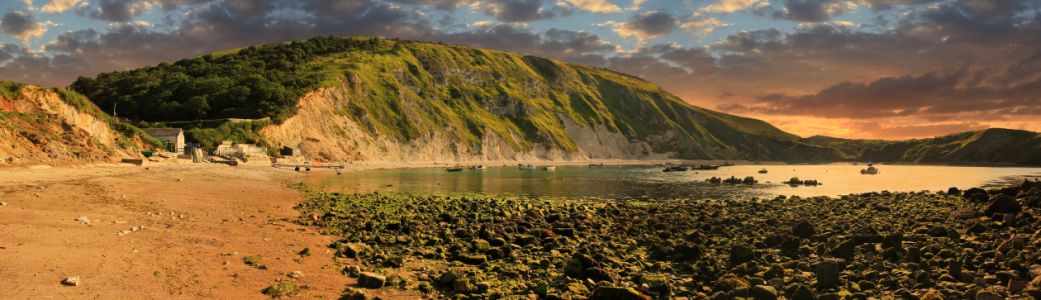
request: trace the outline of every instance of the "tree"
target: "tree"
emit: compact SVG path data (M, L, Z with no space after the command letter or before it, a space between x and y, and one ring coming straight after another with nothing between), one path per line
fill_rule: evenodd
M207 112L210 108L208 104L205 96L192 96L188 101L184 103L183 108L186 113L191 116L196 120L197 120L205 116Z

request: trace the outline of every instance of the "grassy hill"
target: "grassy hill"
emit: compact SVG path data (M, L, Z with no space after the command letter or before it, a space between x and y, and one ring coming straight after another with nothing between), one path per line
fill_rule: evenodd
M932 138L897 141L869 140L853 140L819 136L802 139L802 142L837 149L845 160L937 164L941 163L956 164L992 164L1015 165L1041 165L1041 134L1028 131L994 128L978 131L956 133Z
M1037 164L1037 133L1007 130L989 130L907 141L847 140L820 136L802 139L762 121L694 107L646 80L618 72L510 53L442 44L363 37L318 37L307 40L235 49L134 70L100 74L95 78L80 77L69 88L85 95L103 109L118 108L119 116L142 119L154 125L185 128L189 139L211 146L218 139L277 147L311 143L304 154L331 159L377 158L393 147L444 147L458 159L480 156L489 140L501 141L517 153L584 153L597 146L620 148L614 143L620 135L631 146L627 158L666 157L694 159L758 159L796 161L872 160L881 162ZM301 99L318 95L335 99L313 102L331 106L320 110L300 106ZM259 133L269 126L279 127L296 117L297 123L274 131L281 132L274 140ZM287 137L286 131L310 131L310 137ZM271 121L229 122L229 118L258 119L268 117ZM311 109L306 122L297 116L300 109ZM347 155L318 154L329 147Z
M277 125L294 116L300 98L316 89L341 86L352 91L351 99L337 112L356 121L369 135L391 137L405 143L439 132L462 144L480 144L489 130L505 138L515 151L530 151L537 146L573 152L580 148L564 129L564 117L582 126L601 125L636 142L648 142L656 153L671 153L678 158L753 158L756 147L762 145L774 159L824 160L837 158L833 150L800 142L797 137L759 120L730 115L692 106L645 80L618 72L510 53L450 45L363 37L318 37L309 40L249 47L128 71L99 74L96 78L81 77L69 87L87 96L101 108L118 107L119 115L154 122L188 121L227 118L269 118Z

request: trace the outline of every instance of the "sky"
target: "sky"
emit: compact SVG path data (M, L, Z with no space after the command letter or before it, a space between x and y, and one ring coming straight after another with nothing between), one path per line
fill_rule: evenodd
M786 131L802 136L822 135L865 139L898 139L921 138L995 127L1041 131L1041 1L1033 0L294 0L0 0L0 79L51 87L68 87L78 76L93 77L102 72L130 70L229 49L322 36L372 36L456 44L537 56L613 70L643 77L693 105L764 120Z

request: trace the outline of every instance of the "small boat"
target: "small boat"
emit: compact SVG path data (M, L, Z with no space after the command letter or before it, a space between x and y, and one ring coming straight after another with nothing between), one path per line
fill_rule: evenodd
M867 169L863 169L859 172L862 174L869 175L873 175L878 174L879 170L877 168L873 167L873 164L872 163L868 163L868 167Z
M464 168L462 167L458 167L458 166L456 167L451 167L446 169L447 172L460 172L464 170Z
M522 170L535 170L535 166L531 165L533 164L529 164L525 166L520 166L519 169Z
M769 173L768 172L768 170L764 168L760 170L759 169L758 173L763 174Z
M718 165L698 165L694 167L693 168L693 169L698 170L717 170L722 166Z
M663 172L677 172L688 171L689 169L689 167L681 166L676 166L672 167L668 167L664 169L663 168Z
M592 167L602 167L605 165L602 163L598 164L590 164L587 166Z
M480 165L475 168L472 170L479 171L484 171L488 169L483 165Z
M552 171L555 170L555 166L545 166L541 168L543 169L542 170L548 171Z

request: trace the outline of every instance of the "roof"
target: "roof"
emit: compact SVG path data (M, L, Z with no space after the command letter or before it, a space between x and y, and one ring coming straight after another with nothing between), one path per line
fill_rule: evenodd
M165 136L176 136L182 134L183 130L179 128L149 128L145 129L140 129L144 132L149 135L154 137Z

